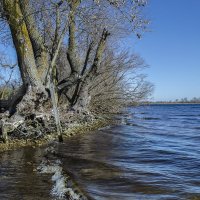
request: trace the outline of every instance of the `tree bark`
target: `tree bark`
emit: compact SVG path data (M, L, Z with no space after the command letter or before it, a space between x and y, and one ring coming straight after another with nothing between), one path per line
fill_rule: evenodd
M67 56L71 69L72 73L74 73L78 74L79 72L79 68L77 60L76 49L76 38L75 40L76 27L75 16L76 10L79 5L81 1L79 0L71 0L69 4L70 5L69 22L69 34L68 47Z
M105 47L107 38L110 34L109 33L106 29L104 29L101 37L97 47L95 57L92 65L88 73L82 82L82 84L78 83L78 88L80 84L80 88L79 90L76 88L74 95L76 95L76 97L74 96L72 104L73 106L77 107L79 106L86 109L87 111L91 98L89 92L89 87L91 86L92 82L97 75L98 77L98 69L100 66L101 61ZM89 55L86 55L86 59L87 57Z
M35 60L37 66L38 72L39 75L42 81L44 80L49 63L49 55L47 50L45 46L44 47L44 42L42 37L37 27L34 17L34 12L30 4L30 0L20 0L20 7L23 14L23 18L26 24L30 39L32 44Z
M21 75L24 85L29 85L29 83L32 87L36 87L42 91L44 91L44 88L40 79L35 61L33 49L32 45L27 28L27 27L23 19L23 15L20 8L19 0L4 0L4 10L6 13L7 20L9 24L12 36L13 41L17 54L18 62L21 74Z
M42 106L43 98L43 94L47 95L46 94L46 89L49 89L53 107L54 114L57 130L59 141L62 141L62 131L60 123L58 108L57 93L55 89L55 83L52 72L55 65L58 54L66 29L64 29L58 41L53 57L49 64L49 55L46 50L43 43L40 35L35 24L34 18L31 14L31 8L30 10L29 0L4 0L3 4L6 15L7 20L11 31L13 41L16 51L18 60L18 64L20 69L21 75L23 81L23 85L13 98L11 99L10 108L10 112L12 115L15 111L15 107L17 106L17 112L20 114L33 113ZM45 77L47 77L47 82L45 82L46 78L41 80L43 76L37 70L41 68L45 73Z

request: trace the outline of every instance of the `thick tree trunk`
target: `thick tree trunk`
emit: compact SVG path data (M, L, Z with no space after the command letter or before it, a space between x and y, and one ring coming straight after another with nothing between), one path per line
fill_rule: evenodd
M10 115L14 114L16 111L16 107L17 105L22 99L26 93L28 88L24 85L22 85L10 99L9 102L9 111Z
M72 97L72 101L71 103L74 108L84 110L88 110L91 98L89 94L89 88L93 83L94 85L93 81L98 74L98 71L105 47L107 37L110 35L108 31L105 29L104 29L96 50L96 52L93 63L89 71L86 75L83 80L79 81L78 82L73 95ZM90 45L88 51L86 55L86 60L83 67L81 74L83 76L87 65L87 61L91 50L91 46Z
M21 11L20 5L20 1L18 0L4 0L3 4L7 19L11 32L13 43L15 47L17 55L19 67L23 83L23 85L16 93L11 99L10 102L9 110L11 115L16 111L16 107L18 104L18 110L21 110L21 106L23 111L25 106L21 104L19 106L18 103L23 99L27 99L23 96L26 95L27 89L29 88L28 92L29 92L27 100L28 99L30 98L30 91L35 91L39 94L43 94L47 95L45 89L39 76L36 64L35 59L33 48L30 38L30 37L26 24L24 20L24 17ZM37 101L35 97L31 99L35 101L35 102L32 102L34 106L32 107L35 107L35 103ZM42 98L43 95L38 95L38 97ZM30 112L30 108L27 107L27 108ZM26 104L28 105L30 102ZM31 87L31 90L30 89L29 87Z
M45 78L47 70L49 63L49 55L43 41L42 37L39 32L38 28L37 28L33 13L34 13L34 11L31 7L29 0L20 0L20 7L22 11L27 28L32 45L35 59L36 65L37 65L38 73L40 77L42 82L46 79Z
M23 82L25 85L29 84L34 87L36 87L42 91L44 91L44 88L38 74L37 67L35 61L33 49L32 45L27 28L27 27L24 21L22 13L20 7L19 0L4 0L4 10L6 13L7 20L9 24L13 40L14 45L17 53L18 63L18 64L20 68L21 75Z
M89 107L88 109L90 102L91 98L88 91L89 91L89 84L87 83L82 83L82 86L81 84L80 89L77 96L72 105L74 109L82 112L83 111L89 111Z
M11 100L10 107L10 112L11 116L14 113L25 116L39 112L44 113L43 105L46 100L47 94L46 89L50 90L50 95L53 107L54 114L57 130L59 141L62 141L62 133L59 116L58 107L57 97L57 93L55 89L55 84L54 79L52 73L52 68L55 64L59 49L60 49L61 43L64 36L65 28L63 32L58 43L50 64L49 58L50 57L45 48L40 37L39 33L36 29L34 18L30 15L31 9L30 10L29 0L3 0L3 8L6 14L7 19L11 32L13 41L16 51L18 60L18 64L20 69L21 75L23 81L23 85L16 94ZM48 81L45 80L47 76Z

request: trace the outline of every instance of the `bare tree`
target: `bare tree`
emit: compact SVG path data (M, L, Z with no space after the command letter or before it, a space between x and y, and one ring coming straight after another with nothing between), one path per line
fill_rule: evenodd
M8 98L11 94L16 88L16 85L20 85L19 84L20 81L18 76L17 75L17 63L12 63L12 61L9 61L5 54L1 53L0 54L0 73L1 71L0 80L0 99L8 99Z
M97 96L104 98L105 93L112 92L115 99L120 99L125 90L127 91L127 98L133 94L138 94L139 89L143 91L137 98L142 97L146 94L144 83L137 86L132 91L128 90L129 83L125 81L125 74L133 65L133 61L119 56L112 56L108 59L105 50L110 48L109 39L114 38L118 40L125 35L129 33L134 32L139 39L143 31L145 31L148 21L142 18L141 12L146 3L144 0L103 0L95 1L89 0L85 1L75 0L39 0L35 1L31 0L1 0L2 6L0 12L1 19L5 22L12 37L13 45L16 51L17 57L17 61L22 80L22 84L9 103L10 115L27 115L27 110L30 112L43 112L51 100L59 140L62 141L62 131L60 123L59 110L59 98L64 95L69 106L79 112L89 111L91 100L97 99ZM111 86L99 94L94 93L96 86L95 85L97 80ZM136 61L134 67L141 65Z
M102 67L100 69L99 74L95 79L94 83L89 89L91 96L92 101L91 105L91 109L93 109L99 113L104 112L108 113L111 112L111 113L120 111L121 108L129 104L134 102L138 102L144 100L152 93L153 87L151 83L147 82L144 75L139 72L141 69L146 67L144 60L139 56L135 54L130 54L126 51L115 55L113 51L108 51L104 57L102 64L101 62Z

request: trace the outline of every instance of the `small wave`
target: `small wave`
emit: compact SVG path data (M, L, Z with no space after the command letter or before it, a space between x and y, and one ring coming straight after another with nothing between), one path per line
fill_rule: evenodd
M61 165L61 161L59 160L57 160L53 163L52 163L48 160L43 160L39 167L37 168L38 172L42 173L53 174L52 176L52 180L54 183L54 185L51 191L52 196L54 196L60 199L62 199L68 197L69 197L70 200L80 200L84 198L81 198L81 195L77 194L72 188L68 187L69 177L64 175L62 167L59 165ZM84 200L86 199L85 197Z
M160 118L152 117L145 117L141 119L148 120L160 120Z
M200 127L194 127L194 129L200 130Z
M200 115L200 114L193 114L187 113L189 114L182 114L176 115L174 116L181 117L199 117Z
M148 112L142 112L139 114L143 115L148 114Z
M127 122L126 125L131 126L140 126L136 124L134 124L136 123Z

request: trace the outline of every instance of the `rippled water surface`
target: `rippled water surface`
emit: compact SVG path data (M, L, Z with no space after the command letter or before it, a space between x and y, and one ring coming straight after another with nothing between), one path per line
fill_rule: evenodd
M30 148L26 148L16 151L10 151L0 154L0 200L51 200L52 198L50 194L51 188L51 182L50 175L46 174L38 174L36 169L40 162L43 158L43 151L37 150Z
M116 200L120 199L125 200L153 200L190 199L196 200L200 199L200 105L154 105L150 106L142 106L134 108L128 108L127 113L119 116L120 125L104 128L88 134L75 136L61 144L56 144L57 158L61 161L63 170L72 176L76 181L80 187L91 199L104 200ZM42 195L51 189L50 183L42 181L42 175L39 179L31 182L35 185L33 190L40 192ZM28 167L24 173L29 174L29 168L33 166L27 164L26 155L22 154L21 158L23 162L19 162L19 167L24 162ZM2 187L10 189L1 183L6 178L6 169L0 171L5 177L0 179L0 192ZM10 186L19 188L15 192L24 193L19 183ZM31 155L35 158L40 153L32 152ZM7 158L0 157L0 162L4 159L4 163ZM4 166L13 165L11 161ZM37 165L38 161L34 161L32 165ZM14 174L19 169L12 169ZM42 191L38 188L42 186ZM52 198L48 196L46 199ZM7 155L8 158L12 155ZM1 164L1 167L5 165Z

